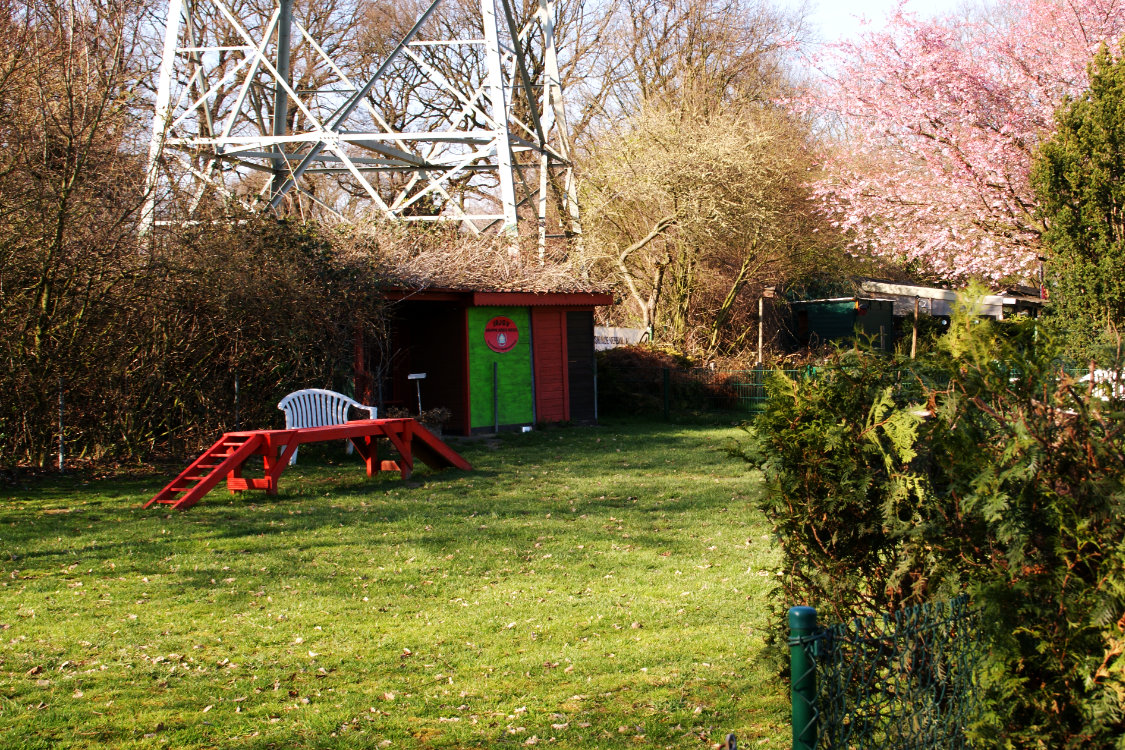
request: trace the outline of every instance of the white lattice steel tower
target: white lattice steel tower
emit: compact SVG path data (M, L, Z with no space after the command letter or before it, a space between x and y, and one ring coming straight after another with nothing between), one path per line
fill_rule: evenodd
M368 0L365 5L299 0L169 0L163 55L159 73L148 174L149 199L142 216L143 226L188 220L206 204L235 201L257 210L350 221L457 221L470 232L500 231L514 238L528 222L537 225L540 258L551 237L577 236L579 225L554 30L555 0ZM364 24L380 24L380 32L366 33Z

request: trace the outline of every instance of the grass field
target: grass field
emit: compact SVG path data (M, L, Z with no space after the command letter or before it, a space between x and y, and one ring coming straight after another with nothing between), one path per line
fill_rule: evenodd
M301 451L301 464L283 475L279 497L216 490L186 514L139 507L170 478L163 473L121 479L65 476L0 489L0 748L227 747L269 748L372 747L709 747L736 731L743 747L781 748L788 743L786 687L761 659L776 555L752 501L760 480L722 450L737 429L623 423L454 442L476 470L369 479L340 446Z

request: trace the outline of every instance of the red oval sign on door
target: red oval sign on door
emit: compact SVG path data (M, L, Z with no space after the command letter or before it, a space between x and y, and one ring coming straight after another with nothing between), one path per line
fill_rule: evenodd
M497 316L490 320L485 327L484 337L487 346L492 350L499 353L510 351L518 342L519 332L515 323L509 318L502 316Z

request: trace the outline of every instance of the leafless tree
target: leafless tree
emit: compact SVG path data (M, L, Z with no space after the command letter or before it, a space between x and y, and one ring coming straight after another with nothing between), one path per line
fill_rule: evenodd
M22 435L26 444L44 446L40 416L58 396L62 364L89 356L99 345L98 331L112 311L104 306L106 288L127 286L137 269L131 226L141 199L139 171L129 152L141 113L138 85L141 71L136 67L140 3L129 0L1 0L0 13L0 141L6 146L0 154L0 335L0 365L9 388L2 430Z
M814 218L804 185L814 164L811 128L776 102L798 86L786 69L786 51L799 41L802 20L744 0L619 0L614 75L603 76L599 98L588 106L582 149L584 222L588 239L585 260L594 276L615 279L630 301L630 318L685 349L710 355L730 353L744 347L748 313L762 287L798 273L831 254L831 232Z

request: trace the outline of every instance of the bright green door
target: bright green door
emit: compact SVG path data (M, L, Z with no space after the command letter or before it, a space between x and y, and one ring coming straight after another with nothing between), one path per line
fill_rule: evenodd
M468 326L471 428L482 428L496 425L521 425L534 423L530 313L528 307L472 307L468 311Z

